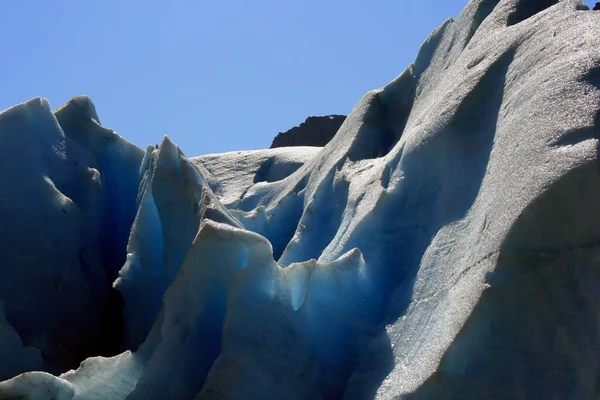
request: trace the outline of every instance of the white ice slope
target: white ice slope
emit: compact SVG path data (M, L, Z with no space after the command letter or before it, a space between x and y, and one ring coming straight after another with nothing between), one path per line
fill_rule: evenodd
M585 399L599 397L600 321L600 177L598 158L600 126L600 16L575 0L471 0L456 21L448 20L425 41L414 63L384 88L366 93L325 148L280 149L186 158L168 138L145 153L101 125L88 98L75 98L53 114L44 100L33 100L0 114L0 147L6 156L0 164L0 182L9 192L0 202L0 297L6 310L0 355L28 353L27 363L0 358L2 379L34 368L56 373L86 355L122 353L110 358L90 357L77 369L58 376L30 372L0 383L0 398L38 397L47 390L60 399L366 399L492 399L523 398Z

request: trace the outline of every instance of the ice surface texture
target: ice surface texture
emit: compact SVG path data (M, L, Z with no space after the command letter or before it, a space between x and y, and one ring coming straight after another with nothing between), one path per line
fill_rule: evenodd
M414 63L384 88L367 93L355 107L330 143L322 148L290 148L186 158L168 138L144 152L100 124L90 99L77 97L52 114L46 100L33 100L0 113L0 182L5 191L0 199L0 380L0 398L112 399L468 399L583 399L599 397L600 321L600 177L598 154L600 119L600 16L577 1L472 0L456 20L447 21L426 39Z

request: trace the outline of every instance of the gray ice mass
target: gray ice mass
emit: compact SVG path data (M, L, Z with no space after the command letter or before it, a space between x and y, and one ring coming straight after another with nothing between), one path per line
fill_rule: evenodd
M298 147L187 157L166 136L160 145L141 150L101 124L90 98L77 96L54 112L44 99L34 99L0 113L0 379L0 399L146 400L273 399L591 399L600 397L600 15L576 0L471 0L456 20L448 20L426 39L413 64L385 87L365 94L326 147Z

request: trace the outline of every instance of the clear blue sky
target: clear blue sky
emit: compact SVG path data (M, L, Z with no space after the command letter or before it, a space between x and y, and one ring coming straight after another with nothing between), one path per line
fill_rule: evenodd
M346 114L365 92L383 85L405 69L414 58L420 45L431 31L449 17L456 17L467 0L380 0L374 1L344 0L238 0L234 1L202 0L147 1L129 0L63 0L57 1L1 0L0 5L0 35L2 43L0 110L33 97L47 97L55 109L74 95L87 94L93 99L102 123L139 146L157 143L166 132L188 156L235 150L267 148L276 134L302 122L308 115Z

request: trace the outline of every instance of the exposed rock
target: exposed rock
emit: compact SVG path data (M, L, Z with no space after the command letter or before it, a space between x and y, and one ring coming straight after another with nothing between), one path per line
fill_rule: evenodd
M313 146L324 147L334 136L347 117L343 115L330 115L319 117L310 117L298 126L277 135L274 139L270 148L297 146Z

